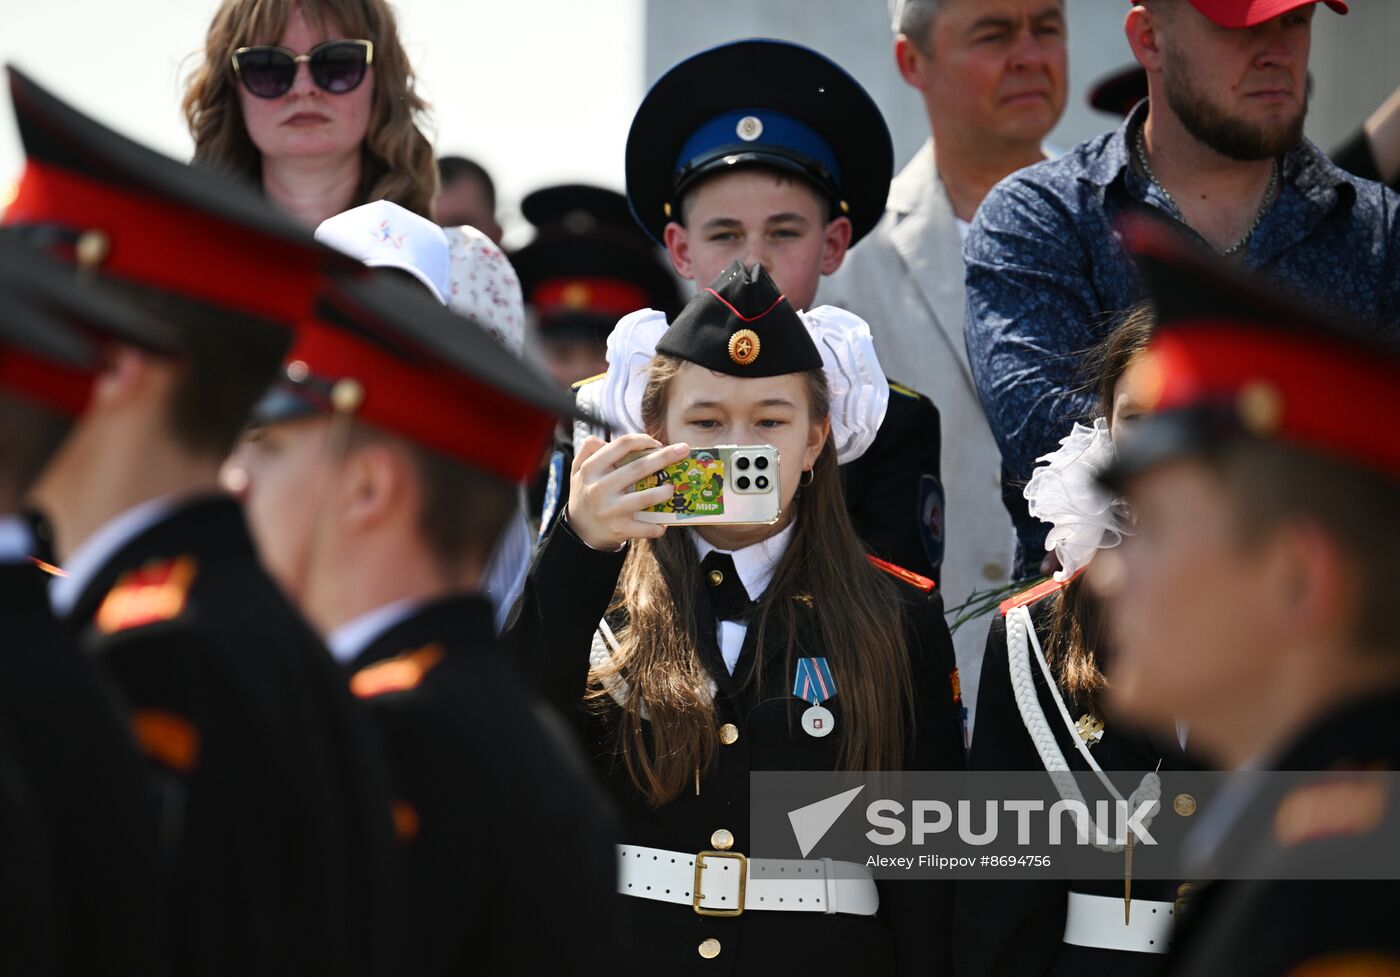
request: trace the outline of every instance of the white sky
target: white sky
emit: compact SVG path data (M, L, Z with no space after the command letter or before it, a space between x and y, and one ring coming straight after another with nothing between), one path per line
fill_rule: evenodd
M552 183L578 180L621 188L626 132L643 92L643 0L395 0L401 36L418 73L420 90L433 104L437 152L467 155L480 160L495 177L511 240L520 236L515 208L524 192ZM0 62L17 65L57 94L121 132L177 158L186 160L193 150L179 108L188 56L200 49L217 0L0 0ZM18 177L23 163L7 96L0 99L0 189Z

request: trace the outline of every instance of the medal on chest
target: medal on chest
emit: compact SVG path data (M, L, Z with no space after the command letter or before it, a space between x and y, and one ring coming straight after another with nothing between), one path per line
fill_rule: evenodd
M829 735L834 728L835 722L833 714L821 704L836 695L836 687L826 658L803 658L797 660L794 678L793 695L810 704L801 717L802 728L808 735L819 738Z

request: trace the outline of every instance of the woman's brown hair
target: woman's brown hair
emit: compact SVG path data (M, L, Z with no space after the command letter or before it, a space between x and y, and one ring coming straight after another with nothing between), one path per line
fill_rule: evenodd
M812 616L842 700L840 764L848 770L896 770L902 767L913 720L913 695L901 604L893 583L872 567L846 513L834 448L829 439L812 470L812 478L794 502L796 530L752 621L758 648L784 648L790 675L799 651L799 632L804 616ZM695 596L699 589L699 566L693 544L684 533L672 531L656 540L633 540L611 609L625 611L627 622L618 635L620 648L609 663L592 671L588 700L596 709L618 710L617 745L635 787L656 807L673 799L713 760L716 739L715 714L708 676L697 651ZM642 406L644 421L654 435L661 433L668 389L684 361L659 354L653 362ZM829 395L825 374L819 369L805 373L811 419L818 424L829 415ZM607 690L616 686L623 679L629 693L619 708Z
M1080 702L1097 710L1099 696L1108 686L1101 667L1101 656L1095 649L1102 649L1104 639L1098 602L1083 583L1083 576L1073 579L1056 594L1052 610L1052 624L1045 645L1047 660L1057 670L1061 688ZM1155 312L1144 302L1125 313L1113 329L1089 354L1085 362L1086 385L1096 393L1096 415L1111 417L1116 386L1136 357L1147 349L1155 322Z
M368 39L374 43L373 69L375 90L362 154L360 184L350 207L385 198L429 219L438 179L431 143L419 127L426 120L427 105L415 92L413 71L398 36L394 15L385 0L224 0L214 17L206 38L203 62L190 76L183 104L187 123L195 144L194 161L237 175L261 186L261 158L247 131L241 111L231 53L241 46L277 43L293 11L299 8L314 27L323 31L328 20L338 24L347 37Z

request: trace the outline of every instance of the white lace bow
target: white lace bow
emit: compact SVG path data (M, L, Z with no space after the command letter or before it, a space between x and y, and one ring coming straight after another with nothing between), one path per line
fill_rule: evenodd
M1100 416L1091 427L1076 423L1068 436L1061 440L1059 449L1037 459L1039 463L1024 491L1030 515L1052 525L1044 546L1057 554L1062 568L1054 574L1056 580L1066 581L1087 564L1097 550L1116 546L1124 536L1132 533L1131 519L1125 504L1098 483L1097 476L1113 461L1114 453L1107 420Z

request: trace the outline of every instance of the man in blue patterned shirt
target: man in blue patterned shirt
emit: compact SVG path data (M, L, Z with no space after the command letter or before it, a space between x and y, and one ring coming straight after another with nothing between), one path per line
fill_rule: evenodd
M1124 27L1135 56L1148 72L1149 94L1117 130L1085 142L1063 157L1020 171L998 185L983 202L964 247L967 275L966 340L975 382L1001 451L1006 501L1018 530L1018 573L1032 574L1044 553L1045 526L1028 517L1020 491L1040 455L1054 449L1076 419L1085 419L1095 406L1078 368L1084 352L1107 333L1118 315L1143 299L1144 292L1115 234L1115 222L1141 207L1171 217L1191 240L1246 268L1262 269L1338 311L1381 324L1392 338L1400 335L1400 195L1342 172L1302 135L1314 1L1298 0L1263 5L1251 0L1145 0L1130 10ZM1326 0L1337 13L1347 12L1341 0Z

